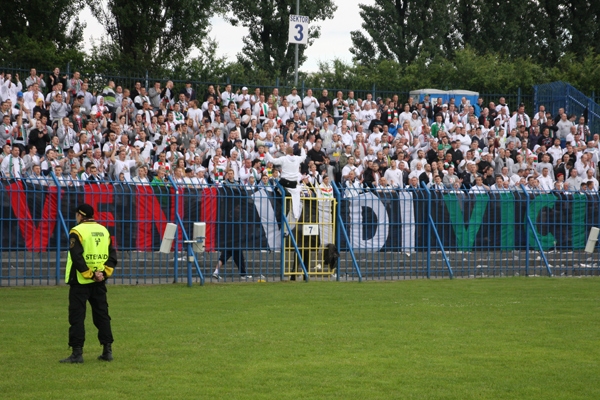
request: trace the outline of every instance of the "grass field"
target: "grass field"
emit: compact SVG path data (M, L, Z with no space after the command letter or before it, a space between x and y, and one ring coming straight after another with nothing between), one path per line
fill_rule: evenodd
M67 356L67 287L0 288L0 399L387 399L434 398L457 399L600 399L600 278L503 278L487 279L349 283L324 282L209 285L191 288L178 285L109 287L109 301L115 337L114 351L115 361L106 364L95 359L101 350L88 312L84 365L61 365L58 360Z

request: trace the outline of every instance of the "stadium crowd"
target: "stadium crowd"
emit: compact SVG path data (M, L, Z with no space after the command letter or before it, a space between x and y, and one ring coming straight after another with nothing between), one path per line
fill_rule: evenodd
M354 91L316 94L309 88L302 97L294 87L290 93L280 93L276 87L269 94L257 89L209 86L204 97L198 97L190 82L176 90L172 81L156 82L148 89L138 82L131 88L118 87L111 81L100 91L92 93L86 80L77 71L69 78L56 68L50 76L38 75L34 68L22 83L18 74L0 74L1 125L0 130L0 168L4 179L22 178L41 185L55 185L49 174L53 170L60 185L76 187L85 183L115 180L137 184L164 185L169 174L177 184L198 185L234 183L272 187L281 173L271 160L284 156L291 147L295 155L306 156L300 167L299 183L308 193L318 191L324 196L331 196L331 180L341 184L347 196L357 195L367 187L383 190L417 189L424 183L433 190L478 192L514 190L522 185L538 191L598 191L599 134L591 132L583 116L569 115L562 110L554 116L541 105L533 116L527 115L522 104L512 110L502 97L486 105L483 98L471 105L465 98L451 99L446 105L439 99L418 102L411 98L355 98Z

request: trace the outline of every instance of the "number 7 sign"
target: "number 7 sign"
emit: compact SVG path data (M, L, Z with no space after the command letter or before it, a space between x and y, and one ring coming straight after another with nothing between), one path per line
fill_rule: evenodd
M290 15L289 20L290 23L289 28L289 37L288 42L291 44L308 44L309 17L305 16L294 15Z

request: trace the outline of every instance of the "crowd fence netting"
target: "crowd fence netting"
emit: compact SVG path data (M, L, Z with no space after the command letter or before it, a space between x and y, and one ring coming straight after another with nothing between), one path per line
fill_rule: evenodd
M85 202L94 206L96 220L107 227L118 252L119 264L111 281L118 284L186 283L288 280L296 272L299 279L348 281L441 278L472 278L512 276L594 276L599 274L598 246L592 254L584 251L591 228L600 226L600 198L597 192L536 192L520 187L513 191L495 191L476 194L461 190L441 191L423 187L411 189L348 189L334 184L333 198L301 199L301 213L294 216L293 203L280 186L212 185L194 187L167 183L153 186L120 182L86 183L70 187L17 179L0 181L0 286L56 285L64 283L64 271L69 245L69 229L76 225L74 211L78 204ZM204 252L193 253L200 267L195 271L193 257L189 258L182 228L193 241L193 225L197 222L205 222ZM167 223L177 223L179 227L170 253L159 253L162 237ZM220 257L225 260L217 279L212 275Z

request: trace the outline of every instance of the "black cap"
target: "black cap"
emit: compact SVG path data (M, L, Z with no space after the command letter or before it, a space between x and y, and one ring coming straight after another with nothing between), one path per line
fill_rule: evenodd
M92 218L94 214L94 210L92 206L88 204L85 203L80 205L76 208L76 212L86 218Z

